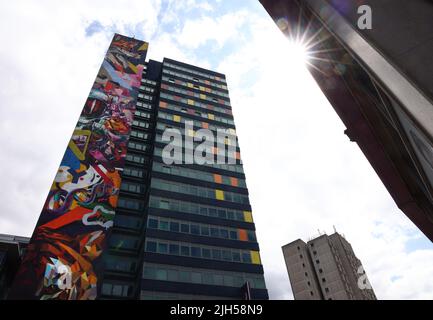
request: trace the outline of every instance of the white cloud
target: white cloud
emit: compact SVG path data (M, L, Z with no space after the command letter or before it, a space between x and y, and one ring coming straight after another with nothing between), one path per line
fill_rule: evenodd
M241 28L247 17L247 12L243 11L239 11L237 12L229 13L219 17L215 17L205 16L195 20L187 20L184 25L177 39L179 43L188 48L195 49L211 40L215 41L219 48L223 46L227 42L235 39L237 40L242 37Z

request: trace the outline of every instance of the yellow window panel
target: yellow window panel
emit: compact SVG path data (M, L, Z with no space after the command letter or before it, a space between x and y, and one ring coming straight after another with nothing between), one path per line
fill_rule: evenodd
M188 136L194 137L194 130L189 129L188 132Z
M217 200L224 200L224 192L221 190L215 190L215 196Z
M229 132L234 135L236 134L235 129L231 128L229 128Z
M253 222L252 213L249 211L243 211L244 217L244 221L249 222Z
M214 114L208 114L208 119L215 120Z
M179 115L175 115L174 114L173 119L175 122L180 122L181 121L181 117Z
M194 105L194 100L190 99L188 99L188 104L190 105Z
M187 85L189 88L193 88L193 84L192 83L188 83Z
M252 263L255 264L261 264L260 256L258 251L250 251Z
M204 94L200 94L200 98L202 99L206 99L206 95Z
M199 88L201 91L205 91L205 87L201 86Z

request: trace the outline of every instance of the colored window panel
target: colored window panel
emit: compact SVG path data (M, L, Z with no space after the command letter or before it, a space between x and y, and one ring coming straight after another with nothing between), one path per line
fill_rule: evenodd
M166 108L167 107L167 103L163 101L160 101L159 105L161 106L159 107Z
M238 229L238 232L239 240L244 241L248 241L248 235L246 230L242 229Z
M193 137L194 137L194 130L189 129L188 132L188 136Z
M202 128L208 129L209 128L209 124L205 122L202 122Z
M200 98L202 99L206 99L206 95L204 94L200 94Z
M239 185L238 180L237 178L231 177L230 180L232 186L236 186L237 187Z
M251 255L251 260L253 264L258 264L262 263L260 261L260 256L258 251L250 251Z
M224 192L221 190L215 190L215 196L217 200L224 200Z
M253 214L249 211L245 211L243 212L244 216L244 221L249 222L253 222L252 215Z
M181 121L181 117L179 115L175 115L174 114L173 119L175 122L180 122Z
M238 152L236 152L236 159L238 159L239 161L240 157L240 153Z
M188 105L194 105L194 100L190 99L186 100L188 101Z
M214 182L217 183L222 183L222 176L218 174L214 174Z
M215 120L215 118L214 114L208 114L208 118L212 120Z
M187 86L191 88L193 87L193 84L191 83L187 83Z

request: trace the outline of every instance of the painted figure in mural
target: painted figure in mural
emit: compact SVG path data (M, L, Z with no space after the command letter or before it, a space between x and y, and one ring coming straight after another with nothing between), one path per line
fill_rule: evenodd
M120 171L122 170L139 87L148 43L116 35L111 44L83 110L55 178L13 287L11 291L11 297L33 299L93 299L97 298L98 278L102 266L100 257L105 246L105 242L113 222L121 180Z

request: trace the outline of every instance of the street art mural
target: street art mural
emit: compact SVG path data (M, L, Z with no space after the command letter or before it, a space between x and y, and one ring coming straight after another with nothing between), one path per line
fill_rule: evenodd
M13 299L96 299L102 268L101 256L112 226L116 208L127 145L145 60L148 44L141 41L116 34L108 50L58 170L34 232L29 246L9 296Z

